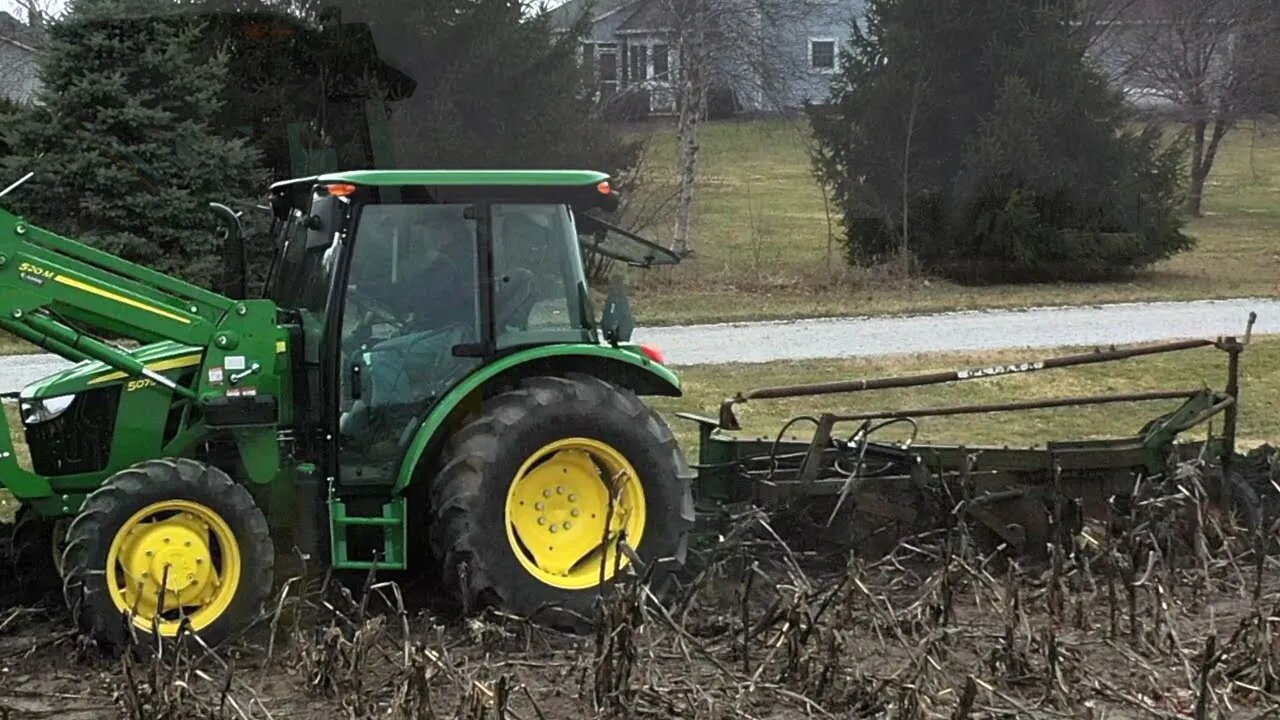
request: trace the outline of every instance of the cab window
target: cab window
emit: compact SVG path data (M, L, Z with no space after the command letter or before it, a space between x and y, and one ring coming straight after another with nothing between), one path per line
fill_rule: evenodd
M498 349L532 344L560 342L588 342L590 337L583 315L584 276L581 255L573 219L568 207L562 204L499 204L492 207L494 276L493 295L495 338Z

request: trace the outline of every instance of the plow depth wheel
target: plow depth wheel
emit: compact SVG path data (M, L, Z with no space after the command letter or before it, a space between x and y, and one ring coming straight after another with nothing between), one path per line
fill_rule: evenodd
M451 440L431 489L431 552L442 565L443 580L466 609L491 604L512 613L574 630L588 626L599 590L636 565L620 547L624 540L656 585L683 558L693 517L690 477L674 437L664 422L632 393L591 376L528 378L516 389L493 397Z
M211 646L221 642L244 621L250 620L271 589L274 553L265 518L246 489L215 468L190 460L159 460L145 462L116 474L88 498L68 531L64 562L64 596L81 630L105 646L118 647L127 640L122 614L129 613L141 640L147 638L156 626L163 637L175 637L184 623Z

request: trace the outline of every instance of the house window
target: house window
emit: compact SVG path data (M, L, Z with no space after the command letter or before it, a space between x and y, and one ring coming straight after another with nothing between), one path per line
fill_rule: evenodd
M832 39L811 39L809 45L810 68L814 70L825 71L832 71L835 67L836 42Z
M601 82L616 82L618 78L617 76L618 66L616 49L612 46L607 47L602 45L596 58L598 77Z
M630 70L629 79L632 81L644 81L648 76L648 47L640 45L629 47L630 53Z
M655 79L664 80L668 79L669 67L669 47L666 45L655 45L653 48L653 71Z

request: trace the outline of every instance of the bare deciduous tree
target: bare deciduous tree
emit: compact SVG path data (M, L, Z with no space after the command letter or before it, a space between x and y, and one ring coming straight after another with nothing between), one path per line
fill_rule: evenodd
M7 21L0 29L0 98L22 102L30 100L36 84L37 61L41 40L41 31L44 21L62 8L62 0L10 0L6 7L0 4L0 9L8 10L18 20L16 25Z
M672 27L671 47L674 53L676 74L674 86L677 117L678 179L674 247L679 253L692 251L691 233L694 192L700 169L700 129L707 115L709 95L714 88L732 89L739 97L747 97L751 106L764 111L777 110L797 101L796 83L807 73L809 58L806 29L821 12L829 13L822 20L848 21L841 13L844 3L832 3L825 0L659 0L665 26Z
M1197 216L1202 213L1204 188L1223 140L1239 121L1259 109L1260 89L1269 85L1268 78L1277 73L1277 58L1272 50L1280 24L1280 16L1271 0L1092 0L1096 13L1123 6L1100 35L1106 44L1104 51L1115 77L1140 99L1171 111L1190 131L1192 150L1186 211Z
M20 18L33 26L42 23L44 19L57 16L64 8L67 0L9 0L7 4L16 11Z

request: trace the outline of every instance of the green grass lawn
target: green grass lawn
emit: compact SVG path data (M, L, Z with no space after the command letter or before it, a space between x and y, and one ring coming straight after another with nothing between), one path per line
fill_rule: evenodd
M746 434L772 438L791 417L825 412L890 410L1162 390L1192 390L1206 386L1221 390L1226 384L1226 354L1214 349L1199 349L1110 363L930 386L829 396L753 402L739 406L738 415ZM755 387L866 378L1011 363L1085 351L1091 348L1063 348L1054 350L934 354L879 358L680 367L685 383L686 397L651 401L667 419L690 457L696 452L696 430L693 423L674 417L675 412L690 412L715 417L721 400ZM1178 406L1178 400L1091 407L920 419L920 441L1031 446L1054 440L1133 436L1148 420ZM1280 336L1256 337L1242 357L1240 445L1247 448L1267 442L1280 443ZM801 437L812 431L812 423L795 428ZM1221 415L1213 423L1214 432L1221 432ZM844 428L847 435L856 427L852 423Z
M1165 300L1277 295L1280 285L1280 127L1242 128L1227 137L1207 189L1205 217L1191 222L1188 232L1198 240L1198 248L1154 267L1129 282L964 288L947 282L899 279L846 267L842 259L837 208L825 208L823 193L811 176L803 119L710 123L703 132L703 176L697 191L694 244L697 255L676 269L633 274L635 309L640 322L647 325L858 314L875 314L1143 300ZM653 134L654 146L649 160L656 175L673 172L675 157L674 135L667 126L653 125L639 131ZM660 195L670 192L671 177L663 176L647 191ZM669 223L661 223L645 231L658 238L670 237Z

